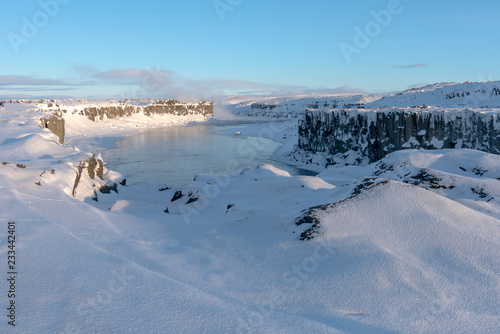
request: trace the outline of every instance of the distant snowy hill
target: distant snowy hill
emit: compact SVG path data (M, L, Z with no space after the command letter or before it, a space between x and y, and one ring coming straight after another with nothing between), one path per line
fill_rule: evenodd
M236 116L287 118L300 118L306 109L317 109L352 108L358 106L380 99L383 95L373 95L354 93L337 93L335 94L316 94L294 95L276 96L244 97L238 96L228 97L227 102L228 106Z
M500 81L494 81L490 82L468 82L460 84L454 83L442 83L430 85L424 87L412 89L397 94L384 97L382 99L365 104L367 108L407 107L426 106L457 108L461 107L466 108L493 107L497 108L500 107Z
M221 103L236 116L247 117L300 118L306 109L329 109L386 108L405 107L412 108L429 106L447 108L500 108L500 81L487 82L445 83L440 83L412 89L396 94L367 94L361 93L311 94L275 96L230 96Z

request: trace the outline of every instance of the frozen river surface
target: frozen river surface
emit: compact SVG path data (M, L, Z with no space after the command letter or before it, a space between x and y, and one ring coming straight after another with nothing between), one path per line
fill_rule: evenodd
M119 172L125 176L129 185L146 183L152 180L158 181L172 187L181 186L190 182L198 174L209 174L221 176L231 172L249 167L254 167L262 163L270 163L293 174L312 175L315 173L270 160L273 153L280 147L281 143L265 138L217 134L218 131L236 125L200 123L186 126L158 128L158 129L142 131L122 139L116 143L116 148L101 152L108 168Z

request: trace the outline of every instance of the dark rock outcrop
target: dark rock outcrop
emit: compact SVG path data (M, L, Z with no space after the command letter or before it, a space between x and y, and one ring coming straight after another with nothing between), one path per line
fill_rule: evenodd
M188 202L187 200L186 205L189 204L193 203L199 200L199 197L195 197L196 196L192 197L189 197Z
M91 157L86 160L80 162L79 166L77 167L76 176L74 183L72 192L72 196L75 197L77 188L81 178L84 170L86 170L89 176L93 181L97 176L99 179L103 179L103 162L101 159L97 159L93 154Z
M107 184L99 188L99 191L103 194L110 194L111 192L112 191L116 193L118 193L118 184L116 183L111 184L113 185L109 185Z
M371 163L379 160L388 154L397 150L422 148L431 149L466 148L479 150L489 153L500 154L500 116L498 112L481 112L469 110L423 111L416 109L394 110L367 110L363 111L357 110L318 110L306 111L304 117L299 123L299 131L298 147L303 150L316 152L322 152L333 155L354 151Z
M14 164L17 165L15 166L21 169L25 169L27 168L25 164L19 163ZM4 161L0 163L3 165L9 165L14 163L11 162Z
M182 191L178 190L179 191L176 191L171 199L171 202L174 202L182 198L183 196L183 195Z
M65 133L65 122L64 118L55 115L50 118L41 118L41 124L43 128L47 128L59 137L59 143L63 144L64 143Z

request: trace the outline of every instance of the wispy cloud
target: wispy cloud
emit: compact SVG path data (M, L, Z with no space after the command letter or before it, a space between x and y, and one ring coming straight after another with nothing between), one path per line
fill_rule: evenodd
M97 68L92 65L88 64L73 64L70 70L70 72L74 73L77 77L81 77L88 78L100 72Z
M361 90L345 86L332 89L319 89L313 90L308 87L279 84L269 84L265 83L232 79L192 79L184 77L172 71L157 68L145 69L131 68L115 69L104 71L100 71L91 65L82 65L74 64L65 79L43 78L32 76L0 75L0 91L11 92L17 95L21 92L28 92L48 94L53 91L55 95L59 91L66 90L81 97L89 97L89 92L99 92L100 97L123 99L144 98L173 98L183 100L191 100L212 99L219 96L238 94L245 95L251 95L321 93L363 92Z
M161 75L162 76L169 76L173 73L169 71L159 70L145 70L134 68L129 68L125 69L119 69L102 72L93 75L94 78L109 80L137 80L147 76Z
M46 78L40 78L33 76L8 75L7 75L0 75L0 86L51 86L66 85L67 83L61 80L50 79Z
M69 92L71 95L64 96L67 98L72 97L72 92L73 93L85 87L95 85L95 82L86 80L78 80L80 81L40 77L38 76L16 75L0 75L0 92L2 95L2 99L9 98L36 98L40 97L49 98L47 97L55 98L60 95L60 92ZM32 93L29 95L25 93Z
M155 68L146 70L134 68L128 68L126 69L116 69L94 74L92 78L100 81L104 84L105 82L120 85L135 85L142 93L146 97L159 97L164 98L168 97L180 99L205 99L228 94L267 94L284 90L296 89L297 87L287 85L273 84L268 84L256 82L231 79L204 79L196 80L187 78L171 71Z
M394 65L393 68L406 69L417 68L421 67L425 67L428 65L426 64L412 64L410 65Z
M73 88L67 87L45 87L41 86L37 87L27 86L26 87L20 86L16 86L14 89L10 88L4 88L4 86L0 86L0 91L7 91L14 90L20 92L47 92L64 91L68 91L73 90Z

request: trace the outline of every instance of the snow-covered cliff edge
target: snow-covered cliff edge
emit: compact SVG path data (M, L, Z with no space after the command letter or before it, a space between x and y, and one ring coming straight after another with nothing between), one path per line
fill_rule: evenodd
M358 93L337 93L335 94L312 94L294 95L272 96L249 96L245 97L239 96L228 97L226 104L228 104L234 115L240 117L250 117L288 119L301 118L305 109L337 109L359 107L382 98L384 95L373 95Z
M161 100L144 106L135 105L123 103L119 105L102 106L98 107L92 106L86 107L78 111L81 114L94 121L103 120L104 117L109 118L125 117L140 113L144 114L146 116L150 116L154 114L171 114L177 116L196 115L198 114L207 117L212 117L214 107L213 102L208 102L204 101L196 103L186 103L170 99L165 101Z
M196 116L206 119L213 116L214 104L210 102L203 101L195 103L187 103L176 100L170 99L165 101L163 100L154 101L148 100L141 100L130 102L126 101L122 102L108 101L95 101L79 104L75 101L67 100L60 101L52 100L44 100L38 101L37 107L32 109L33 111L38 110L42 112L52 112L53 116L46 116L40 119L43 128L47 128L59 137L59 142L63 145L66 131L65 122L65 118L73 115L82 116L94 122L101 121L108 119L128 118L134 115L141 115L145 117L150 117L154 115L168 115L176 117L185 117ZM18 103L26 103L15 101Z

